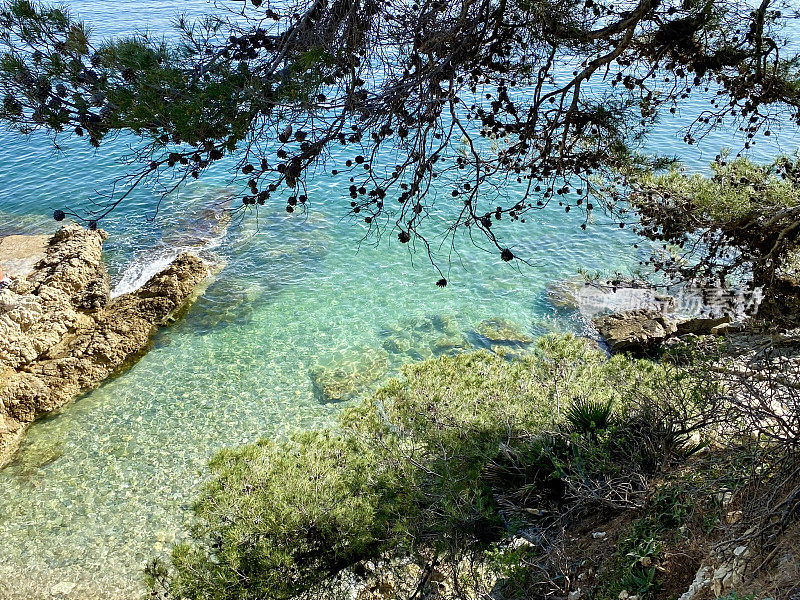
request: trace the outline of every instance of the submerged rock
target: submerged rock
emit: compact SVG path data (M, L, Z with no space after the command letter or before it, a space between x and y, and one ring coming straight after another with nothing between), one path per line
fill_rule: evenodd
M433 322L435 329L451 336L457 336L461 335L461 329L459 325L457 317L454 314L447 313L433 315L431 318Z
M261 301L261 290L243 277L227 274L214 280L205 290L193 308L192 317L192 330L198 334L210 333L232 325L241 326L251 323L254 307Z
M745 306L734 292L712 288L696 288L685 285L671 288L672 295L661 294L646 282L633 280L620 280L600 282L573 278L549 285L547 294L549 302L558 309L573 310L592 323L612 352L630 352L637 355L651 354L664 341L683 336L724 335L740 329L741 323L733 323L732 315L743 314Z
M479 335L494 343L519 344L528 344L534 342L534 337L521 331L518 325L505 319L499 318L493 318L482 321L477 327L476 331Z
M44 255L27 277L16 279L9 288L0 292L0 438L0 465L7 458L18 442L26 426L39 416L65 405L79 394L98 385L144 352L157 326L167 323L173 314L186 304L195 288L208 274L208 268L199 258L184 253L135 292L110 299L109 278L102 260L102 245L108 235L102 231L88 231L76 225L65 225L51 238Z
M316 397L323 402L339 402L350 398L384 376L388 369L388 355L386 351L370 348L355 348L346 352L329 357L311 369L310 374Z
M450 313L432 314L406 318L399 322L389 324L379 333L384 339L382 345L385 350L403 360L422 360L443 354L453 354L469 350L473 347L462 331L457 316Z
M441 354L441 353L452 354L466 351L471 348L469 341L464 335L459 332L452 334L447 334L440 337L435 340L432 345L432 349L434 353Z
M390 335L384 340L382 345L385 350L393 354L404 354L411 350L412 346L412 340L410 335L404 335L398 332Z

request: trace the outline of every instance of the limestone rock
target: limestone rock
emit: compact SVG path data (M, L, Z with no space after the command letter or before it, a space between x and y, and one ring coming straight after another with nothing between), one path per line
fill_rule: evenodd
M68 295L74 308L96 309L106 305L110 296L110 280L102 259L102 244L109 236L104 230L90 231L71 223L59 229L50 241L44 257L35 265L33 273L26 278L34 287L34 293L39 296L55 297L59 292Z
M151 336L158 326L166 323L175 312L186 304L196 286L208 275L208 268L199 258L183 253L168 267L153 277L139 290L110 300L109 278L102 259L102 245L108 234L102 231L88 231L76 225L68 225L61 228L49 241L44 254L26 279L15 281L10 288L0 292L0 447L0 466L19 441L25 426L43 414L64 406L80 393L97 386L146 350Z
M674 297L659 294L655 289L631 282L623 282L618 285L587 281L583 278L576 277L550 284L547 290L548 301L556 308L564 310L576 310L589 319L604 314L644 309L660 312L671 312L677 307Z
M712 317L698 317L681 320L676 323L676 331L677 335L684 335L688 334L701 335L707 335L712 334L716 331L722 331L718 328L731 322L729 315L716 318Z
M0 295L0 363L17 369L35 360L56 344L63 336L77 328L79 321L78 310L97 308L106 304L109 296L109 279L102 261L102 243L107 237L106 232L85 230L77 225L66 225L50 239L42 257L37 262L34 270L23 282L18 281Z
M743 321L736 321L734 322L725 322L715 326L710 329L710 334L714 336L724 336L745 331L746 327L746 323Z
M639 355L644 354L652 350L677 330L675 323L660 312L643 309L608 315L595 318L593 322L599 333L606 342L612 352L629 352Z
M23 235L10 235L0 239L0 270L14 277L23 279L33 272L35 264L44 257L50 236L42 235L31 236Z
M711 589L716 597L722 596L733 589L743 581L744 575L748 572L751 553L748 547L741 545L730 551L723 553L724 562L714 570L710 580Z
M707 588L708 588L712 581L713 569L707 566L702 566L698 571L692 583L687 590L680 596L679 600L693 600Z

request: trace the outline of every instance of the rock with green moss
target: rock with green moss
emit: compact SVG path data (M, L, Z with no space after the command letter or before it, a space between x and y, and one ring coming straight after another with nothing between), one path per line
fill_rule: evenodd
M517 324L505 319L496 317L482 321L476 328L476 333L493 343L518 344L531 344L534 340L533 336L523 332Z
M467 337L460 333L443 335L439 337L432 343L431 348L434 354L452 354L469 350L471 347Z
M441 313L431 316L435 329L450 336L460 335L461 331L456 315L449 313Z
M434 352L429 346L425 345L418 345L411 348L406 354L407 357L416 362L430 359L434 357Z
M387 324L380 334L384 339L382 345L385 350L391 354L400 356L402 359L423 360L443 354L454 354L472 349L472 345L463 333L456 315L451 313L437 313L418 317L409 317L399 322Z
M320 363L316 365L310 370L315 396L321 401L326 403L343 401L353 397L380 379L386 374L388 367L388 354L384 349L365 348L356 348L324 358Z

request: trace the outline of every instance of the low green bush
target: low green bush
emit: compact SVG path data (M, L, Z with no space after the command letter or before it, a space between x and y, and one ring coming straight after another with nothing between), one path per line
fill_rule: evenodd
M676 409L667 407L671 399L662 395L664 386L695 387L702 383L668 366L622 357L609 358L585 341L567 335L541 338L533 355L510 362L485 351L431 360L408 367L401 378L390 381L375 396L344 410L334 428L294 435L284 441L266 441L218 454L211 463L211 476L195 506L197 521L190 542L175 547L170 565L155 563L148 570L152 594L175 599L249 599L330 598L339 573L366 560L403 555L415 560L457 565L466 556L483 557L501 538L529 526L525 511L545 497L554 506L570 501L565 492L596 480L600 488L615 476L663 463L664 444L650 440L659 429L672 433L662 422ZM595 415L576 423L581 407L609 407L614 414ZM693 389L681 394L680 407L702 403L703 395ZM643 406L658 404L657 415L643 414ZM506 572L520 574L506 564Z
M195 506L198 521L192 532L193 543L176 546L173 552L174 575L168 591L174 598L291 598L318 585L350 564L381 551L393 537L388 525L403 485L398 473L384 467L374 451L354 437L323 430L298 434L283 442L264 441L238 449L220 452L211 463L212 476Z

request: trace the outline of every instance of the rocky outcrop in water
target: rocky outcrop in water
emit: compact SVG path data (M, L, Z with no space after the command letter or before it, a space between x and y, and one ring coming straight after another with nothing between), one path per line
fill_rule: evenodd
M636 355L645 354L651 351L672 335L676 333L677 329L675 321L660 312L646 309L639 309L620 313L615 313L595 318L593 322L600 335L606 342L612 352L630 352Z
M592 325L597 334L607 345L611 352L628 352L637 356L654 355L666 340L671 344L686 336L725 335L742 329L748 311L752 311L752 306L745 303L734 291L714 288L675 287L673 296L660 293L646 282L636 280L590 281L574 278L552 284L548 287L547 298L555 310L577 312L583 321Z
M676 307L675 298L661 293L643 282L627 281L617 285L607 282L590 281L579 276L549 284L547 290L547 299L554 308L563 311L576 311L590 320L601 315L644 309L665 313L674 311Z
M18 443L26 426L39 416L64 406L79 394L95 387L146 351L152 334L187 302L195 288L209 273L207 266L198 257L183 253L168 267L153 277L142 288L111 300L109 277L102 259L102 245L108 235L102 231L90 231L75 225L66 225L50 239L42 257L27 276L17 278L8 289L0 291L0 466L7 459Z
M741 324L732 324L729 316L680 318L674 315L646 309L640 309L596 317L591 321L612 352L629 352L637 356L648 355L657 350L665 341L690 336L724 335L741 327Z

